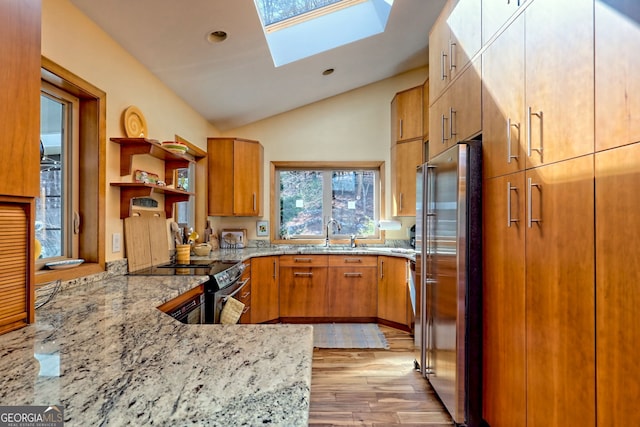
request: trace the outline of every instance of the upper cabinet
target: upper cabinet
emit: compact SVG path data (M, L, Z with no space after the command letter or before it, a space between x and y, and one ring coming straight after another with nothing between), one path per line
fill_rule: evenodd
M482 90L483 174L488 178L502 175L525 169L524 142L525 133L524 122L524 60L524 16L520 15L483 53ZM494 4L499 2L484 2Z
M423 84L422 89L422 111L423 141L428 141L429 137L429 79L427 78Z
M444 94L431 105L429 119L430 136L429 145L429 157L431 158L458 142L469 138L480 132L482 128L481 111L481 93L480 60L478 59L464 71L458 80L446 90Z
M422 137L423 133L422 108L423 97L422 92L422 85L397 93L394 97L391 103L391 139L392 143L409 140Z
M503 1L487 0L482 1L482 37L483 45L487 43L509 19L525 2L525 0L507 0Z
M555 0L536 0L530 2L525 11L525 114L524 121L527 167L533 167L592 153L594 148L594 5L592 0L577 0L566 2L559 2Z
M262 216L263 159L263 146L257 141L234 138L208 138L208 213L212 216Z
M462 73L472 57L478 52L481 46L481 0L449 0L443 11L431 30L429 41L429 65L430 97L429 104L433 103L443 91L447 85L453 81Z
M0 194L5 195L37 197L39 193L39 173L40 69L41 58L40 49L40 34L41 4L40 0L8 0L0 2L0 64L2 87L0 94L0 175Z
M512 22L510 26L489 45L482 56L483 64L483 142L485 153L485 178L585 155L594 152L594 85L593 2L586 0L559 3L552 0L530 0L525 11ZM572 63L568 67L568 57ZM561 33L562 41L557 40Z
M421 139L417 139L412 141L397 144L391 147L391 162L393 170L391 179L392 191L392 216L415 216L416 212L416 167L422 163L423 155L423 144Z
M640 49L640 13L637 2L626 0L597 0L595 4L595 70L596 88L595 96L598 101L595 107L595 139L596 151L599 151L631 143L640 141L640 99L637 95L640 91L640 80L637 73L640 68L640 57L637 53Z

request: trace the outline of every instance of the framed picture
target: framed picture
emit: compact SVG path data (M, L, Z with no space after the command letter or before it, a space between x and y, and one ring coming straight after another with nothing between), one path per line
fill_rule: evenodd
M268 221L257 221L256 230L256 232L257 236L261 237L268 236L269 234L269 225Z

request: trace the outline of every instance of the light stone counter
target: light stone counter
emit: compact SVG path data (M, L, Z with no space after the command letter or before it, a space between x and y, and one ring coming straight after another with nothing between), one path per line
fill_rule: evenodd
M307 426L308 418L313 342L312 327L303 325L184 325L154 308L197 285L204 277L117 277L64 289L48 304L36 311L37 322L22 329L0 336L0 405L64 405L65 426L186 425L236 426L240 425Z
M209 256L202 257L198 256L191 256L192 259L234 260L243 261L253 257L266 256L274 256L292 254L305 254L309 255L313 254L324 255L351 255L355 256L374 255L380 255L402 257L415 261L417 252L413 249L378 246L361 246L354 248L336 245L327 247L321 246L313 246L276 245L262 248L256 247L250 247L243 249L220 249L212 251Z

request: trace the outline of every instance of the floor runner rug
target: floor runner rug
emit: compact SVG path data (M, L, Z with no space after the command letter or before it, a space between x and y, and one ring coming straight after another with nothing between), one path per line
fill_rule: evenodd
M371 348L388 349L389 345L384 335L380 330L377 324L369 323L328 323L326 324L313 324L314 332L314 347L321 348L346 348L350 349L361 348Z

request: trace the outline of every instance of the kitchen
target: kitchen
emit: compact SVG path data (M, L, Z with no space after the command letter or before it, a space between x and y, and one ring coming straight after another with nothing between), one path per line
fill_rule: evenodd
M204 141L207 137L223 135L220 131L214 128L173 95L126 53L121 50L90 21L67 1L47 1L43 3L42 38L42 54L65 67L108 93L106 133L108 137L121 135L120 113L133 102L145 112L154 136L170 138L177 134L190 141ZM266 148L282 146L277 152L289 153L297 159L313 159L326 152L339 152L350 158L365 160L388 158L388 102L395 92L422 84L428 70L420 69L338 97L260 122L234 129L231 135L261 140ZM104 217L103 242L108 241L98 249L105 262L115 261L125 256L122 252L112 253L111 234L123 233L119 212L119 197L116 190L104 191ZM114 144L107 143L104 155L108 157L105 183L119 179ZM366 126L355 126L352 110L368 111L378 120L366 120ZM639 274L636 268L621 265L622 277L630 283ZM598 229L598 243L619 235L620 230ZM348 134L343 138L336 138L332 131L338 128L352 129L359 137ZM333 118L329 127L310 118L326 114ZM637 382L614 388L620 392L637 389ZM638 327L632 327L628 342L635 342ZM638 226L633 222L625 231L634 236ZM601 274L608 264L600 264L596 274ZM637 37L624 38L626 44L637 41ZM638 141L636 136L630 135L623 141ZM233 225L242 228L243 220L236 220ZM630 164L629 169L637 174L637 165ZM633 409L627 407L622 413L634 414ZM628 222L630 218L622 216L617 222ZM355 141L353 145L345 146L344 141ZM632 400L621 394L618 400ZM401 232L391 237L404 238ZM368 102L383 98L385 102ZM309 146L300 144L299 141L309 142ZM624 315L614 310L611 315ZM292 129L292 122L301 125ZM266 153L267 159L276 157ZM633 159L633 154L622 158ZM628 367L629 372L635 372L632 367ZM633 88L636 82L628 82ZM596 129L600 132L600 120ZM75 34L84 34L81 39ZM375 128L377 122L382 128Z

